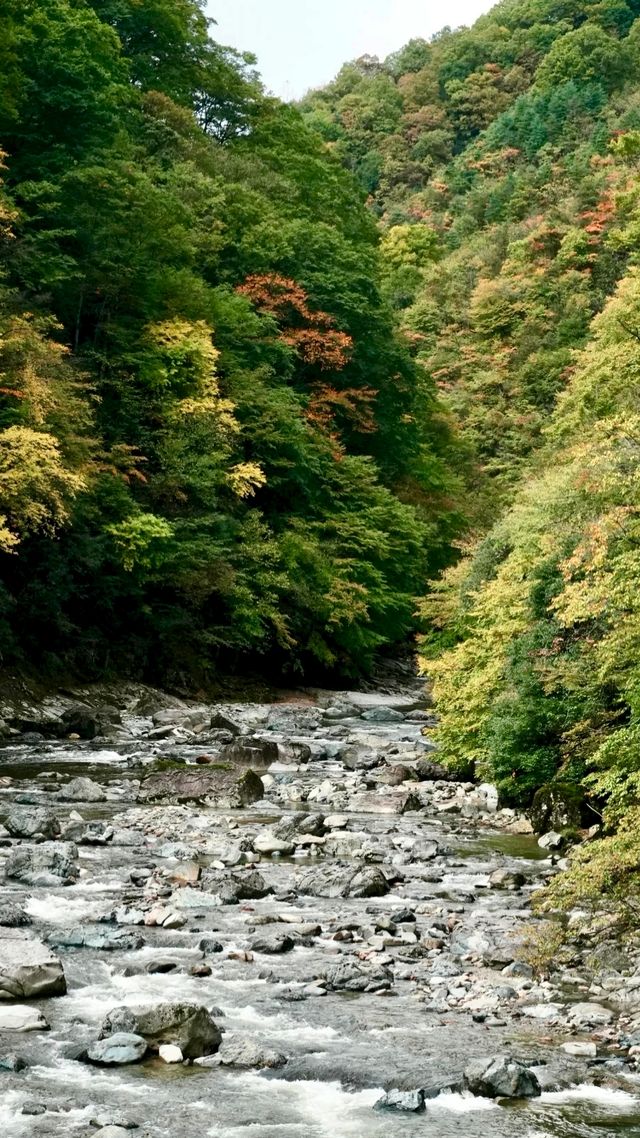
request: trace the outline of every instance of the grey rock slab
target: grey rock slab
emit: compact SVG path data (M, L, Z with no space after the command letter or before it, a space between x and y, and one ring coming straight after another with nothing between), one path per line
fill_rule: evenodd
M87 1058L90 1063L101 1065L121 1065L139 1062L143 1059L147 1051L147 1043L145 1039L136 1033L128 1032L116 1032L108 1037L95 1041L87 1050Z
M258 775L251 769L242 769L222 763L203 767L178 769L154 773L143 780L138 793L138 801L145 802L168 799L175 803L181 802L209 800L224 808L243 807L261 799L264 794L264 786Z
M278 1069L286 1065L287 1057L282 1053L266 1047L251 1039L243 1037L229 1038L225 1036L222 1043L218 1056L221 1065L243 1068L266 1069Z
M48 943L60 948L88 948L105 951L127 951L139 949L144 946L145 940L140 934L128 928L108 929L88 926L55 930L46 937Z
M382 724L399 723L405 721L405 713L384 705L382 706L372 707L362 712L361 718L367 722L377 724Z
M33 999L66 994L66 983L64 971L61 961L46 945L39 941L17 933L10 934L0 929L0 999Z
M0 1007L0 1032L17 1032L22 1033L32 1031L41 1031L49 1029L49 1025L44 1015L36 1008L25 1005L7 1005Z
M584 1002L572 1005L569 1009L568 1017L572 1023L579 1025L590 1026L601 1026L611 1023L614 1017L613 1011L597 1003Z
M597 1054L597 1047L595 1042L587 1041L567 1041L561 1045L561 1050L572 1057L587 1058L596 1058Z

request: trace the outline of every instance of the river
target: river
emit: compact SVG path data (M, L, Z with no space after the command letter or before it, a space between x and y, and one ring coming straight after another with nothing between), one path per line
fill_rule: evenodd
M285 704L228 704L213 711L264 747L264 798L243 807L139 800L141 780L157 769L208 769L196 759L216 758L233 737L210 727L212 708L180 706L172 725L170 700L154 726L152 701L128 701L106 738L80 741L13 736L2 750L0 817L42 806L59 821L60 838L77 842L79 876L69 885L5 877L0 902L24 912L31 922L20 935L47 942L63 963L67 994L18 1002L42 1011L51 1029L0 1033L0 1057L17 1052L26 1065L21 1071L0 1070L0 1131L8 1135L61 1136L125 1132L160 1138L485 1138L605 1138L640 1135L640 1080L615 1047L615 1023L569 1022L572 1004L593 999L581 974L538 980L516 962L533 892L554 869L544 850L477 788L412 776L416 761L434 758L425 727L430 722L417 690L396 696L323 693ZM97 1038L106 1016L113 1008L186 1001L207 1006L224 1035L220 1055L236 1043L253 1047L252 1067L169 1063L152 1054L139 1063L107 1067L88 1064L81 1053ZM497 1100L472 1094L460 1082L468 1063L492 1055L515 1056L536 1073L542 1094L525 1100ZM257 869L272 892L224 904L214 882ZM381 895L345 896L335 881L361 871L386 874L388 889ZM429 1096L418 1113L374 1109L384 1092L425 1088ZM342 986L335 970L344 961L372 974L367 991ZM596 1059L569 1057L561 1043L597 1040ZM91 779L90 801L65 798L65 788L79 777ZM0 854L4 862L31 841L4 833ZM274 933L285 937L285 951L262 951L251 944ZM491 882L496 869L512 875L501 888ZM165 927L153 922L150 912L169 913Z

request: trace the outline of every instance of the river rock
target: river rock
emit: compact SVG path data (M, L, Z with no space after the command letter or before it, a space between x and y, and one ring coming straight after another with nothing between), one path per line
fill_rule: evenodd
M254 850L259 853L269 856L273 854L292 855L295 849L295 843L276 836L270 831L262 831L256 837L253 842Z
M25 934L11 933L0 931L0 999L33 999L66 994L66 982L62 963L47 946Z
M390 988L393 980L392 973L385 967L373 962L362 962L349 958L341 961L328 969L325 974L325 979L328 987L337 991L348 991L357 992L381 990Z
M540 1096L540 1085L534 1073L522 1063L510 1057L495 1056L474 1061L465 1069L464 1076L465 1086L475 1095L490 1098L526 1098Z
M221 765L202 767L196 769L184 768L154 773L143 780L138 793L138 801L145 802L168 799L174 802L183 802L209 800L222 807L235 808L246 806L261 799L264 794L264 786L258 775L251 769L240 769Z
M239 723L224 712L218 711L214 711L211 717L210 724L211 728L229 731L233 736L237 736L241 734L241 727Z
M91 740L101 733L102 725L98 717L85 707L70 707L62 713L61 718L67 735L73 734L84 740Z
M61 787L58 796L61 800L67 801L94 802L101 802L106 800L106 794L103 788L95 781L87 777L78 777L71 780L65 785Z
M230 1066L242 1068L263 1069L279 1069L286 1065L287 1057L280 1052L265 1047L251 1039L243 1037L229 1038L225 1035L217 1057L221 1066Z
M447 768L425 757L418 759L415 767L416 773L420 781L452 781L456 778Z
M374 1104L375 1111L411 1113L422 1113L425 1109L425 1099L423 1091L419 1089L412 1091L403 1091L395 1089L389 1091Z
M377 724L382 724L399 723L405 721L405 715L401 712L386 706L377 706L369 709L361 713L361 719L367 722Z
M331 830L341 830L346 828L349 824L350 816L346 814L332 814L325 817L324 822L326 829Z
M369 748L358 745L353 745L344 749L341 756L342 762L346 770L353 771L368 771L383 765L385 760L383 755Z
M50 810L40 807L25 807L15 807L4 819L4 824L11 837L30 839L37 837L48 839L59 837L61 830L59 820Z
M31 918L21 906L11 902L2 902L0 905L0 928L17 928L29 926L32 922Z
M252 736L239 736L231 743L223 746L220 756L222 762L263 767L268 766L279 759L279 750L278 743L273 740L259 738Z
M192 1059L217 1052L223 1036L205 1005L186 1003L162 1003L141 1007L121 1007L113 1009L103 1022L101 1034L105 1037L121 1032L130 1032L144 1037L150 1049L157 1052L161 1044L172 1044L180 1048L185 1059Z
M235 904L239 901L261 899L273 892L272 887L267 884L261 874L256 870L238 871L230 873L216 870L205 870L202 874L202 886L207 892L216 893L223 904Z
M265 932L253 938L249 944L249 949L254 952L268 954L282 954L291 951L294 947L294 941L287 933L279 931Z
M525 876L521 873L504 868L499 868L492 872L489 878L489 884L492 889L518 889L527 882Z
M129 928L107 929L101 929L95 926L55 929L46 938L48 943L60 948L87 948L105 951L128 951L140 949L144 946L146 940L137 932Z
M73 884L79 878L78 853L77 847L72 842L45 842L30 848L20 848L12 851L5 865L5 873L6 877L34 885L52 886Z
M174 1064L183 1062L184 1057L181 1048L173 1044L161 1044L158 1050L159 1057L167 1064Z
M36 1008L25 1005L8 1005L0 1007L0 1032L22 1032L49 1030L49 1025L44 1015Z
M115 833L114 829L109 823L102 820L94 820L86 823L78 840L81 845L105 845L113 839Z
M561 1046L562 1051L573 1057L584 1058L596 1058L597 1054L597 1047L595 1042L576 1040L564 1042Z
M302 873L297 881L297 891L302 894L326 898L355 897L363 898L385 896L390 890L390 884L384 873L376 867L368 866L360 869L338 866L326 866L321 868L313 868Z
M560 850L565 844L565 837L559 832L553 830L543 834L539 839L538 844L540 848L550 850Z
M568 1015L569 1020L574 1024L580 1026L599 1026L611 1023L614 1017L613 1012L609 1009L597 1003L584 1002L575 1004L569 1008Z
M124 1065L138 1062L143 1059L147 1051L147 1041L137 1033L118 1031L108 1037L96 1041L86 1050L87 1059L90 1063L98 1065Z
M18 1073L27 1069L29 1065L25 1059L14 1051L4 1055L0 1055L0 1070L7 1071L14 1073Z

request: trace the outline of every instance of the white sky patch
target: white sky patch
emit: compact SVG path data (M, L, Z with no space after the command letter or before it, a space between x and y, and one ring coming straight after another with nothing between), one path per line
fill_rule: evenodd
M446 25L454 27L471 23L493 5L487 0L451 0L445 5L422 0L208 0L207 13L218 23L211 32L218 41L257 54L260 71L267 87L282 98L297 98L310 88L319 86L331 80L344 62L365 54L385 56L397 50L414 37L428 38Z

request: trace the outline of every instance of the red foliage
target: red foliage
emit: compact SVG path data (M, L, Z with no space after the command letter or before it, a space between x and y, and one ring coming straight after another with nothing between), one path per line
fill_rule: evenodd
M251 301L260 312L272 316L279 326L281 341L291 347L303 364L321 371L340 372L348 362L353 344L351 336L335 328L335 318L326 312L310 308L307 292L295 281L275 274L251 275L237 290ZM309 402L305 413L309 423L326 434L335 443L334 456L338 461L342 456L337 423L342 422L360 433L371 433L377 430L373 405L377 391L370 387L341 389L318 380L311 380Z
M586 222L585 231L596 241L604 232L615 216L615 201L610 191L605 191L594 210L584 212L581 216L582 220Z
M307 408L307 419L324 430L330 431L336 412L340 412L360 433L374 433L377 429L374 413L373 403L378 393L375 389L369 387L361 388L350 388L339 390L327 385L317 385Z
M348 334L335 328L335 318L328 313L310 308L306 291L294 281L275 274L251 275L237 290L251 301L259 311L273 316L281 328L281 339L296 351L304 363L326 370L340 370L347 364L352 346L352 339Z

